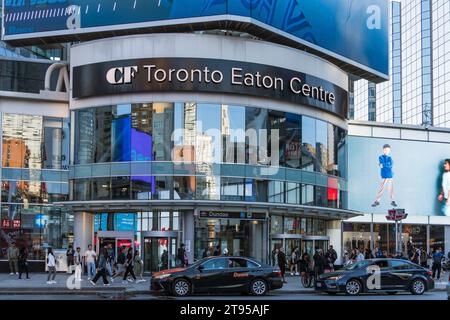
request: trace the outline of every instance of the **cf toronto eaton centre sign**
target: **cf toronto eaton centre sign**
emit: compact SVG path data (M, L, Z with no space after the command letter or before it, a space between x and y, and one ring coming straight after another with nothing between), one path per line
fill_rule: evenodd
M317 107L336 114L343 118L347 117L347 91L327 81L296 71L266 65L227 60L184 58L153 58L151 59L138 59L106 62L74 67L73 72L73 98L77 99L105 95L144 92L207 92L235 94L242 94L283 100Z

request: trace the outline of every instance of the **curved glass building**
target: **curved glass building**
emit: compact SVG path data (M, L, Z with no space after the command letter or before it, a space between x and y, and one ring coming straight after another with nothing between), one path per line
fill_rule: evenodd
M301 51L266 42L221 35L193 34L155 34L111 38L79 44L71 48L72 89L70 102L71 118L70 200L62 203L72 208L75 216L75 243L83 247L92 242L97 248L104 243L133 246L143 253L146 271L175 266L176 249L184 242L190 262L212 253L216 248L270 262L272 249L283 246L289 254L296 247L311 252L317 247L327 248L330 243L340 241L341 220L353 216L355 212L347 211L346 146L347 74L327 61Z

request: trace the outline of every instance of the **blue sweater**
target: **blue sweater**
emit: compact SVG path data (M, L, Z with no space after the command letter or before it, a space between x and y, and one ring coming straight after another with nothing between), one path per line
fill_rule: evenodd
M382 155L380 156L379 157L379 164L382 165L381 172L381 178L384 179L393 178L393 170L392 172L393 162L392 157L386 155Z

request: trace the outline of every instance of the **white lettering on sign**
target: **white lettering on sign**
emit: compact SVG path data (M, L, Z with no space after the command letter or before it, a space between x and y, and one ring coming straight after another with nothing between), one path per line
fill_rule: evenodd
M106 79L109 83L114 85L123 84L127 84L132 83L132 79L136 76L136 73L138 73L138 66L131 66L129 67L117 67L109 69L106 74Z

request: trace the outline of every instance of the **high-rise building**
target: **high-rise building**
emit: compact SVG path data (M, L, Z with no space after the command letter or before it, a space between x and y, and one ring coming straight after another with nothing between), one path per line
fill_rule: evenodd
M392 0L390 4L389 43L390 81L378 84L365 80L355 80L353 87L354 100L350 100L350 117L356 120L360 120L444 127L450 127L450 34L444 31L450 29L450 0L414 0L404 1Z

